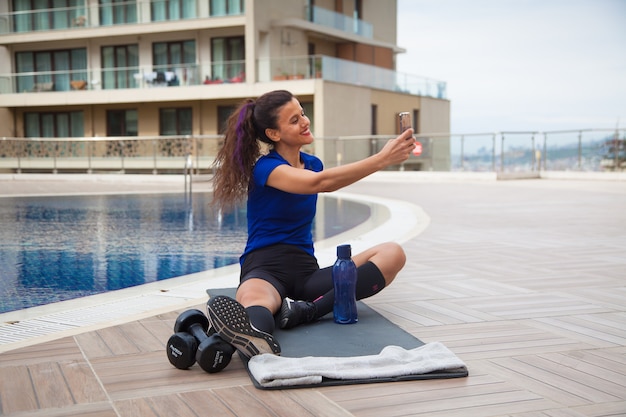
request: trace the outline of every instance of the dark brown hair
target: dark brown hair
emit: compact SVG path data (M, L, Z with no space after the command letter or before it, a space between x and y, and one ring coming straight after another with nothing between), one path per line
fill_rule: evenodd
M294 96L289 91L283 90L277 90L266 93L255 100L248 99L241 103L238 108L228 117L223 146L219 151L213 165L215 172L213 179L213 205L222 210L229 211L238 203L244 201L247 195L254 165L261 154L261 149L259 141L270 145L274 144L265 134L266 128L277 129L278 113L283 106L292 100Z

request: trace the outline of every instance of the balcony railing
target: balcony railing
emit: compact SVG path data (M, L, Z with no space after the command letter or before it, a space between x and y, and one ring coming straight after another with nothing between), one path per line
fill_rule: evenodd
M373 38L373 25L363 20L353 18L330 10L315 6L308 6L306 10L307 20L314 23L327 27L337 29L345 32L359 35L368 38Z
M38 31L77 29L88 27L92 27L131 24L226 16L235 16L244 14L243 2L235 1L166 0L127 0L129 1L87 6L86 0L82 5L74 7L64 7L17 11L6 13L0 13L0 34L19 33Z
M66 71L54 71L24 72L15 74L0 74L0 94L66 91L77 90L104 89L109 90L135 88L170 87L209 84L235 83L246 82L245 60L214 62L207 66L192 64L181 64L173 66L145 66L114 68L102 68ZM269 59L259 59L257 69L257 82L264 82L286 80L320 78L325 80L417 95L446 99L446 82L439 81L327 56L309 56Z
M257 79L261 82L274 80L320 78L329 81L363 86L390 91L403 92L409 94L446 99L446 82L398 72L379 67L321 55L314 56L306 56L283 58L259 59Z
M154 174L172 172L181 173L190 168L198 171L200 167L205 170L211 167L222 137L217 135L193 136L178 136L63 138L0 138L0 169L10 169L18 173L33 171L47 171L55 173L60 171L93 173L99 171L138 172L150 171Z
M0 94L44 92L59 92L77 90L97 90L101 89L110 90L136 88L171 87L207 84L234 83L245 82L245 60L215 62L205 68L195 64L161 65L146 67L142 66L113 68L106 68L64 71L53 71L25 72L14 74L0 74Z
M464 171L475 172L501 172L576 171L581 172L626 171L626 129L587 129L581 130L542 132L508 132L460 134L420 134L415 136L422 146L422 153L418 156L411 156L405 163L389 168L393 170ZM69 138L0 138L0 169L16 172L84 172L107 171L164 173L169 172L181 173L190 167L196 172L211 172L213 161L223 139L221 135L188 135L181 136ZM308 151L315 152L315 143L324 142L324 155L319 155L327 167L337 166L358 160L379 151L393 134L372 136L318 137Z

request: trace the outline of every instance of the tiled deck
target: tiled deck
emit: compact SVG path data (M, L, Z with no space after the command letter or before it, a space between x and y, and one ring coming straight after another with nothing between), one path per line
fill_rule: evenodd
M450 180L409 176L365 181L348 188L348 192L394 199L419 205L431 219L426 230L404 243L409 262L392 286L368 301L369 305L425 342L441 341L469 365L469 378L277 391L255 390L237 357L223 373L208 375L196 366L187 372L173 369L165 357L164 344L171 333L174 320L186 305L134 320L14 349L0 354L0 415L15 416L351 416L613 416L626 414L626 181L532 180L508 181ZM68 185L17 182L0 182L1 193L60 192ZM139 183L128 185L98 184L102 189L149 189L152 185ZM72 190L80 189L81 184L72 183Z

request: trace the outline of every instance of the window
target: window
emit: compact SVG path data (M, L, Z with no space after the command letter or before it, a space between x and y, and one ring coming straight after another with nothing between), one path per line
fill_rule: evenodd
M230 115L236 110L236 106L218 106L217 110L218 120L218 134L224 134L226 130L227 125L227 121Z
M57 29L65 29L74 26L84 26L85 23L84 18L86 14L85 7L85 0L13 0L12 9L15 13L13 18L14 28L14 32L24 32Z
M136 109L129 109L127 110L108 110L106 114L106 131L107 136L138 136L138 114Z
M378 122L377 118L378 114L378 107L376 104L372 104L371 107L371 127L370 132L373 136L378 134L378 127L377 122Z
M166 81L168 85L179 85L180 81L187 82L194 72L196 59L195 44L195 40L188 40L186 41L153 43L153 58L154 70L157 75L157 80L162 78Z
M121 45L117 46L111 46L103 47L101 51L102 57L102 89L112 89L131 88L136 87L135 78L135 74L139 74L138 46L136 45Z
M213 80L223 80L235 82L242 82L245 77L245 45L244 36L238 37L216 38L211 39L211 68Z
M310 119L310 124L309 128L314 134L315 132L315 123L314 110L314 106L313 102L301 102L301 105L304 111L306 116Z
M363 12L362 9L362 0L355 0L354 7L353 16L354 20L357 20L362 19Z
M375 104L371 104L371 125L370 132L373 136L378 134L378 106ZM370 155L373 155L378 152L378 142L375 138L370 141Z
M17 76L17 91L25 92L36 91L67 91L71 89L71 81L87 81L86 65L87 61L86 48L52 51L24 52L16 52L16 69L17 73L25 73Z
M99 0L100 8L100 25L104 26L107 25L137 23L137 7L136 0Z
M180 136L192 134L192 108L164 108L160 109L159 120L159 133L161 136L174 135ZM159 141L158 148L161 155L171 157L188 155L190 152L190 139L182 137L180 138L173 138Z
M159 134L163 136L168 135L188 135L192 134L192 108L166 108L164 109L160 109L159 122Z
M210 0L210 15L214 16L239 15L244 13L244 0Z
M84 124L82 111L74 112L31 112L25 113L24 120L24 127L25 137L84 137Z
M151 17L152 21L161 21L185 19L193 18L197 16L196 0L151 0Z

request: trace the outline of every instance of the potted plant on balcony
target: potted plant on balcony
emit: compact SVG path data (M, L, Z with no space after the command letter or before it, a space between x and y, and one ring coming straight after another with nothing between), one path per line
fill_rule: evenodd
M315 78L322 78L322 62L321 58L317 58L314 60Z
M282 72L279 68L278 72L279 73L272 78L275 80L286 80L288 79L288 75L286 72Z

